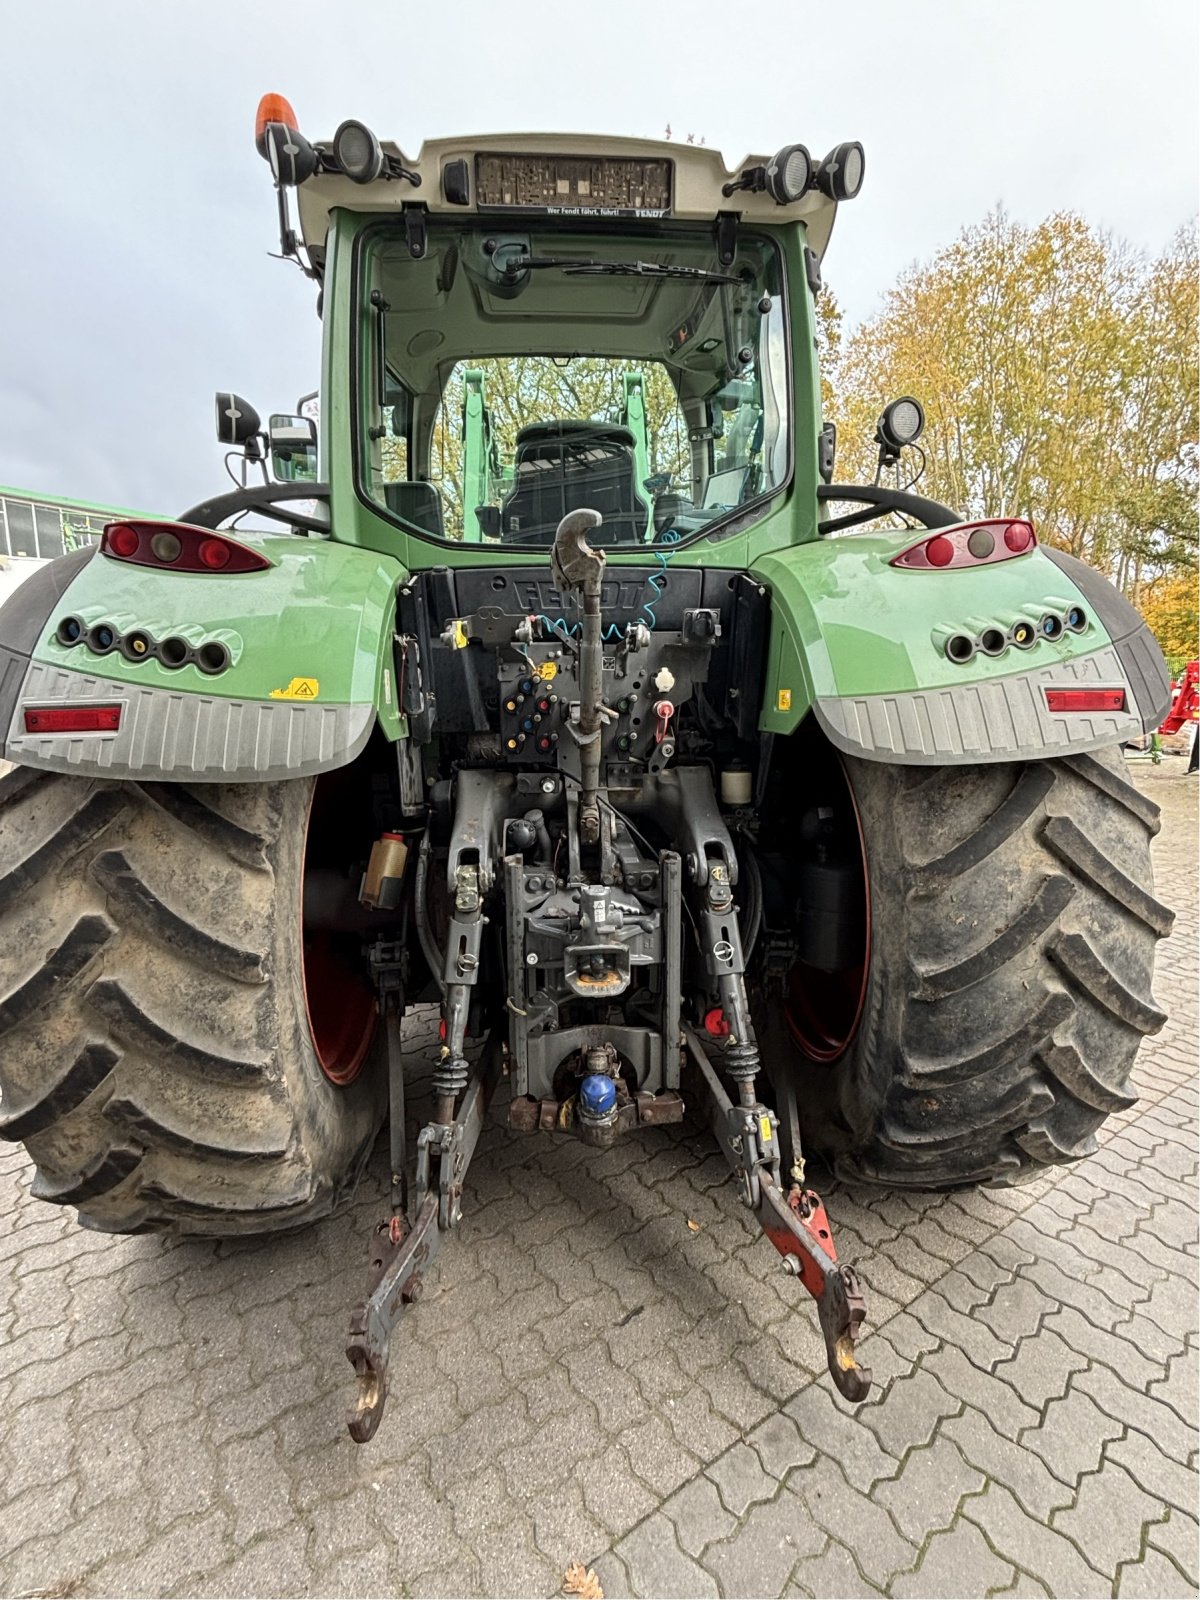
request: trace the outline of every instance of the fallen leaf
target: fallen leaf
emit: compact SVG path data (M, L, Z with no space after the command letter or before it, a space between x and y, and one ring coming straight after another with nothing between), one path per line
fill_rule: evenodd
M579 1596L581 1600L604 1600L603 1590L594 1568L585 1568L580 1561L572 1561L564 1574L563 1589L566 1594Z
M698 1233L701 1229L702 1225L690 1218L687 1221L687 1228L693 1233Z

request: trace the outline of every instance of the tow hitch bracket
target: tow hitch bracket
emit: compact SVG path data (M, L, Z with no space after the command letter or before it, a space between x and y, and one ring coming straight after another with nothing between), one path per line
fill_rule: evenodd
M840 1393L853 1403L865 1399L871 1384L871 1371L859 1365L854 1350L865 1316L865 1303L855 1269L838 1262L826 1210L816 1192L793 1185L786 1196L779 1185L778 1121L767 1107L735 1108L702 1044L691 1028L684 1028L685 1041L699 1074L716 1138L737 1180L744 1203L753 1210L767 1237L782 1256L784 1265L816 1300L831 1376Z
M487 1108L500 1073L501 1051L499 1043L490 1039L471 1073L456 1119L448 1124L429 1123L419 1135L414 1205L410 1215L397 1211L378 1225L372 1238L367 1297L352 1313L346 1353L357 1374L358 1394L348 1419L349 1432L356 1443L366 1443L378 1429L388 1392L388 1371L391 1334L405 1307L417 1300L422 1292L424 1272L436 1255L444 1234L452 1230L461 1218L461 1199L466 1171L482 1130ZM384 1024L399 1031L399 1017L389 1007Z

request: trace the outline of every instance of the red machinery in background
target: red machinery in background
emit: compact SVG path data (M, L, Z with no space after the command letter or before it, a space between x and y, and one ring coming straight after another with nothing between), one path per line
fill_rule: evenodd
M1174 687L1174 697L1166 717L1158 731L1162 735L1172 735L1178 733L1187 723L1200 719L1200 661L1194 660L1188 662L1182 675Z

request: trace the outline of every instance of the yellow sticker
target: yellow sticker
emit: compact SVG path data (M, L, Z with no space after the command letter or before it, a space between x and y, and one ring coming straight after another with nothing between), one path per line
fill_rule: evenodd
M764 1115L760 1117L760 1135L761 1139L764 1144L770 1144L772 1137L772 1132L770 1118Z
M792 704L792 691L789 689L780 689L777 693L777 700L776 707L777 711L782 712L790 711Z
M451 632L451 647L456 650L466 649L469 641L466 626L463 619L452 619L450 626Z
M293 677L286 688L271 690L270 698L289 700L311 700L317 698L319 689L319 681L314 678Z
M556 677L558 670L558 664L554 661L550 660L546 660L539 665L536 670L536 674L543 682L550 682Z

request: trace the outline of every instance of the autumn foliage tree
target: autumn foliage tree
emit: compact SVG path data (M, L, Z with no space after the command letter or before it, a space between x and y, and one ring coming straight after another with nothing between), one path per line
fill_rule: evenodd
M1149 262L1075 215L1059 214L1034 227L1021 226L998 209L924 264L913 266L885 296L881 311L835 344L831 385L839 431L839 481L870 481L875 471L874 421L885 402L903 393L916 395L926 407L926 468L920 491L969 515L1010 514L1033 517L1041 536L1101 568L1137 602L1149 602L1151 590L1171 594L1171 617L1190 615L1191 638L1196 636L1194 570L1197 544L1197 250L1195 229L1182 229L1159 259Z
M1141 598L1141 608L1165 655L1173 675L1179 675L1186 662L1199 656L1197 617L1197 582L1194 574L1182 574L1176 577L1158 579L1145 589Z

